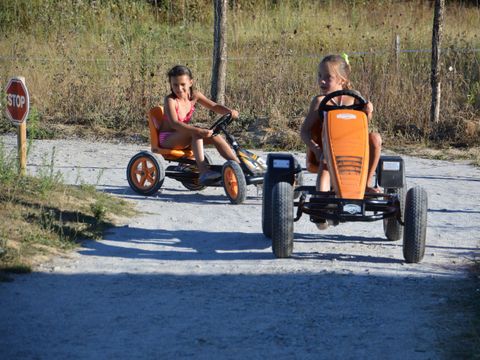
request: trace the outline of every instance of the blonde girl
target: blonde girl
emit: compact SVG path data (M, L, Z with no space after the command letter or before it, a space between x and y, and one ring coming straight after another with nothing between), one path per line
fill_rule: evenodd
M347 56L333 55L328 55L321 60L318 69L318 84L320 88L320 95L315 96L311 102L309 110L301 128L301 137L303 141L307 146L307 163L318 164L317 181L317 190L322 191L330 191L330 176L323 157L323 153L321 141L321 132L323 120L323 114L319 114L319 105L325 96L335 91L342 90L352 90L352 86L350 82L350 74L351 70ZM374 188L372 184L374 174L379 161L381 152L382 140L378 133L372 132L369 135L370 156L366 192L379 192L379 188ZM349 96L339 96L330 100L329 105L354 105L355 99ZM368 121L372 119L373 107L372 102L368 102L363 109L367 116Z

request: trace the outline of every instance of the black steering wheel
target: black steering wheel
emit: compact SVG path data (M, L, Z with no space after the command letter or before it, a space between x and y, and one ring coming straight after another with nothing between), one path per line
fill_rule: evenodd
M220 132L220 131L224 130L226 126L227 126L232 122L233 118L231 113L229 113L224 115L217 120L215 122L210 128L213 132L212 136L217 136Z
M356 91L350 90L340 90L331 93L325 96L322 100L319 106L319 111L328 111L340 109L344 109L363 110L364 107L368 102L361 94ZM338 96L342 96L343 95L350 96L359 101L351 105L326 105L330 100Z

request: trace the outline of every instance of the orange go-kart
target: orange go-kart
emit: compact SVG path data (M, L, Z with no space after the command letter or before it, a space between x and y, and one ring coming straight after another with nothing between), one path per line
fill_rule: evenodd
M327 95L322 101L319 110L322 118L326 112L321 132L323 152L331 179L332 191L326 192L317 191L315 186L295 186L295 177L303 170L291 154L269 154L267 158L267 170L265 174L262 207L262 227L264 235L272 239L272 249L275 256L279 258L290 257L293 251L294 235L294 222L299 220L304 213L310 216L310 221L317 223L325 220L334 225L349 221L370 221L383 220L384 231L388 240L395 241L403 238L403 254L406 262L413 263L420 262L424 256L427 220L427 192L421 187L417 186L406 191L406 184L403 159L398 156L382 156L376 171L376 185L383 188L383 193L365 192L369 162L369 149L368 124L366 116L361 110L367 102L361 95L354 91L342 90ZM341 95L351 96L356 99L355 104L347 106L326 105L331 99ZM301 193L298 200L294 202L295 194ZM295 217L293 207L297 209Z
M181 182L188 190L199 191L208 186L223 186L226 194L232 204L241 204L246 198L246 186L251 184L258 185L263 183L263 177L266 170L266 163L255 154L241 147L227 130L227 126L231 123L232 119L230 114L225 115L218 119L210 128L215 136L222 132L230 146L232 147L240 161L240 165L234 161L227 161L222 165L214 165L206 153L205 158L211 169L222 175L204 184L199 182L199 175L192 150L188 148L179 150L163 148L159 146L158 135L159 124L163 119L163 109L160 105L151 109L148 114L148 121L150 132L151 151L141 151L132 157L127 167L127 179L130 186L134 191L142 195L152 195L159 191L166 176ZM174 163L166 166L165 162Z

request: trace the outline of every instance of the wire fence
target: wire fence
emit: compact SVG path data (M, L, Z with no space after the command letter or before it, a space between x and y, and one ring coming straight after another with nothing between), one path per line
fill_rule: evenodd
M396 51L388 50L364 51L348 52L347 55L352 56L382 55L394 53L398 55L402 54L425 53L431 53L432 49L401 49ZM37 62L62 62L71 60L67 57L61 58L56 58L17 56L0 56L0 61L15 61L26 62L30 61ZM108 63L108 62L125 63L131 60L125 59L120 60L108 58L75 58L75 62ZM450 47L446 48L442 48L441 52L446 53L450 52L465 53L476 53L480 52L480 48L455 48ZM298 59L319 59L323 54L309 54L297 55L290 53L277 54L277 55ZM262 56L227 56L227 61L261 60ZM196 57L192 58L183 58L177 60L181 61L211 61L212 57ZM170 59L172 57L159 55L155 57L155 60L147 60L146 64L153 64L157 61Z

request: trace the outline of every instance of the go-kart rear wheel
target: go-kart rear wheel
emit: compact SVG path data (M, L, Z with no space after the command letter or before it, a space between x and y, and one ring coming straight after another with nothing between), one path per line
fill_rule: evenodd
M391 217L389 218L383 219L384 232L388 240L392 241L396 241L401 239L403 235L404 226L399 223L396 217ZM390 194L394 194L398 195L401 218L404 219L405 204L406 188L406 184L404 181L404 185L402 188L392 189L385 189L385 193Z
M194 191L200 191L206 188L206 186L201 184L198 177L194 178L196 179L181 181L182 185L189 190ZM212 160L208 154L204 154L205 162L208 164L212 164ZM198 174L198 168L196 164L192 164L189 168L192 172L197 172Z
M263 233L266 237L271 238L272 234L272 206L271 202L272 196L272 185L268 171L264 176L263 184L262 199L262 229Z
M151 195L157 192L162 186L165 176L165 170L161 159L157 160L157 158L154 154L147 151L143 151L133 156L129 162L127 168L127 179L130 186L134 191L142 195Z
M425 250L427 219L428 203L427 192L421 187L417 186L417 187L412 188L407 192L405 204L405 221L404 232L403 251L404 257L407 263L418 263L423 259Z
M245 177L243 171L238 163L229 159L223 166L222 171L223 186L226 194L232 204L241 204L245 200L247 188Z
M287 258L291 256L293 249L293 222L294 218L293 205L293 186L287 182L279 182L273 185L271 207L272 205L272 249L276 258Z

